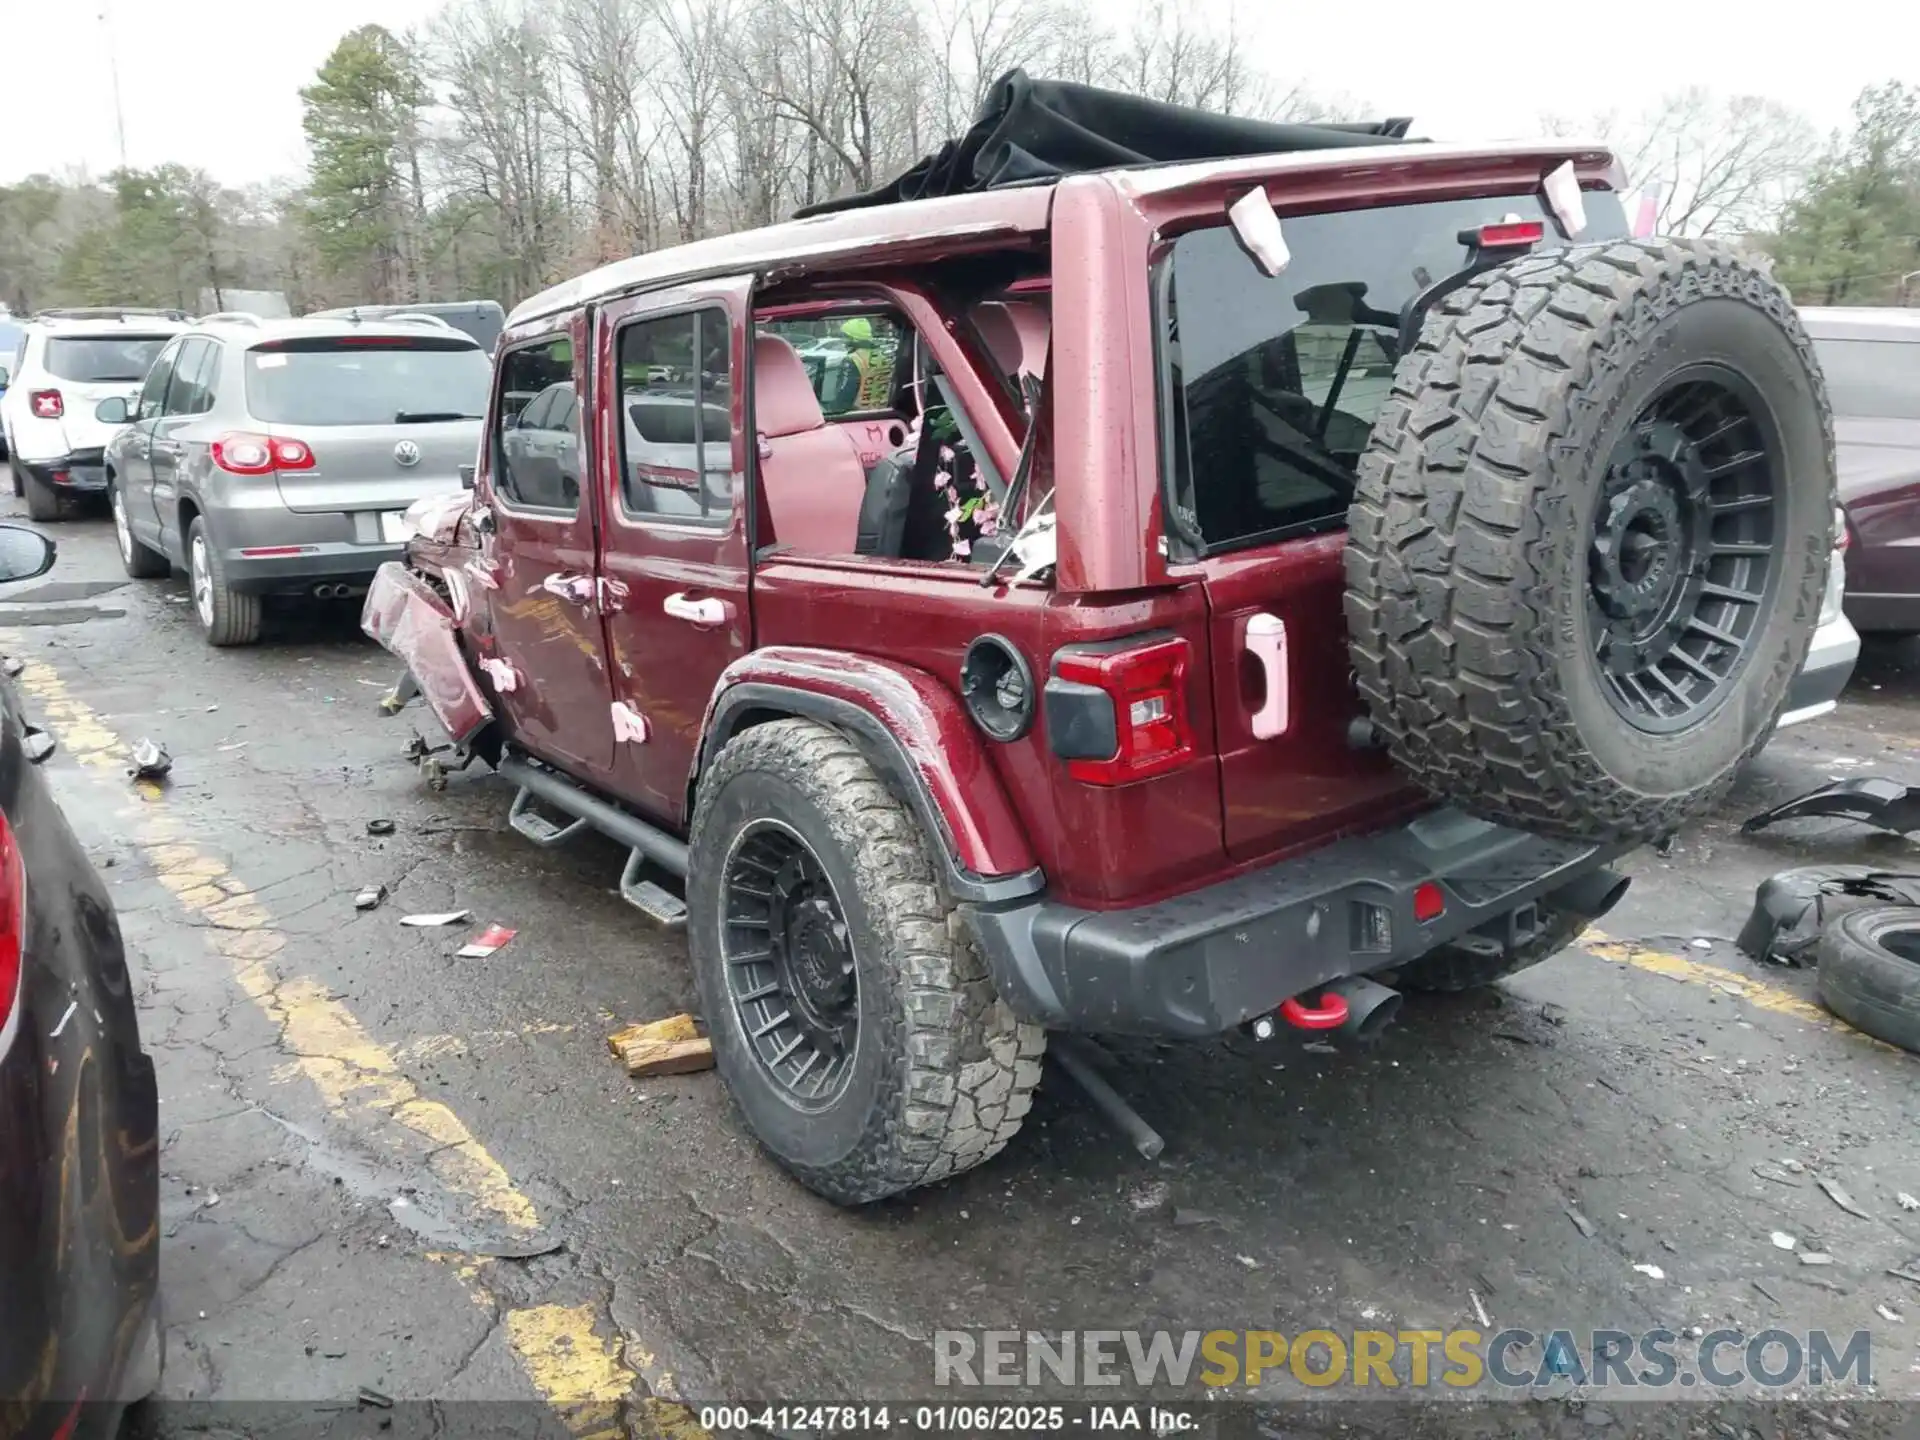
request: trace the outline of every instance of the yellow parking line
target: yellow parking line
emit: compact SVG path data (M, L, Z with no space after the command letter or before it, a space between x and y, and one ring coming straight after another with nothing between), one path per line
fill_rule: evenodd
M1735 971L1641 945L1636 942L1615 940L1596 928L1588 928L1577 942L1580 948L1601 959L1625 965L1685 983L1717 989L1761 1009L1819 1027L1842 1032L1893 1053L1905 1053L1859 1031L1820 1006L1792 992Z
M280 976L272 964L288 942L257 895L220 860L193 847L164 805L164 788L144 781L131 787L140 802L121 809L157 878L187 912L206 925L210 946L230 962L238 985L275 1025L292 1060L281 1078L305 1078L333 1110L377 1122L384 1118L434 1143L428 1166L444 1186L520 1230L533 1231L540 1223L533 1203L447 1106L422 1096L394 1053L371 1036L346 1007L309 978ZM531 1383L582 1439L623 1434L621 1406L640 1378L622 1362L620 1344L599 1337L592 1307L551 1305L511 1311L503 1319L509 1339ZM56 735L65 754L92 770L123 769L130 759L130 748L43 663L29 662L20 678L21 688L36 701L38 719ZM695 1440L705 1435L687 1409L670 1398L675 1393L671 1374L657 1371L651 1354L636 1347L636 1357L653 1393L637 1401L645 1433ZM481 1303L487 1303L482 1275L488 1262L460 1254L430 1253L430 1258L448 1263ZM444 1035L416 1041L428 1053L465 1042ZM572 1029L560 1024L533 1024L511 1034L535 1034Z

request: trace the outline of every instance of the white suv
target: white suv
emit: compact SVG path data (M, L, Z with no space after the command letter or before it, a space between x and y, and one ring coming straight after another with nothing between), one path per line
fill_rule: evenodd
M133 401L155 357L173 335L186 328L188 317L179 311L109 308L53 310L37 313L26 325L24 342L0 406L0 420L15 494L26 497L30 516L37 521L57 520L83 494L105 494L106 484L102 449L117 427L96 419L95 406L111 396Z

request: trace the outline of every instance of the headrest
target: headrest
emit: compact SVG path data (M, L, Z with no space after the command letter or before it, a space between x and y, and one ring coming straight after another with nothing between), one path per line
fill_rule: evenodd
M1050 320L1044 309L1026 302L986 302L974 307L974 321L990 352L1008 375L1022 374L1043 375Z
M755 335L754 362L754 405L756 430L762 437L775 438L820 429L825 423L821 408L803 362L789 343L779 336L763 333Z

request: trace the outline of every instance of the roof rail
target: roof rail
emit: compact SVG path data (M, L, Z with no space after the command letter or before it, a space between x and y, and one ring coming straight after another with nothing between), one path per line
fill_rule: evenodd
M103 307L57 307L38 310L31 318L35 320L60 319L104 319L159 318L184 323L191 319L184 310L168 308L107 306Z
M200 324L225 323L245 324L259 327L262 323L261 317L251 312L237 311L222 311L201 316L193 323Z

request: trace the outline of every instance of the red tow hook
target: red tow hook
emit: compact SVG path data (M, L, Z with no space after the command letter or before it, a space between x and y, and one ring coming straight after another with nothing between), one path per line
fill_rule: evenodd
M1289 997L1279 1007L1280 1016L1295 1027L1308 1030L1325 1030L1336 1029L1347 1023L1350 1014L1347 1001L1338 993L1326 992L1321 995L1319 1007L1309 1007L1297 997Z

